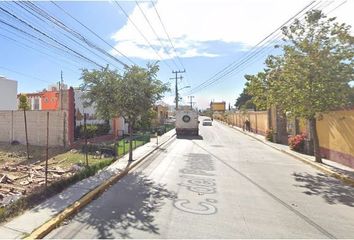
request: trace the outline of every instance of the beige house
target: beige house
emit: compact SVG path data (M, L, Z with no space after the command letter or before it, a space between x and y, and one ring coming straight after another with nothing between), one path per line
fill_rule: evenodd
M156 113L156 115L154 119L152 120L152 124L155 125L160 125L165 123L168 117L169 109L168 105L162 102L159 102L158 104L153 107L155 108L153 108Z

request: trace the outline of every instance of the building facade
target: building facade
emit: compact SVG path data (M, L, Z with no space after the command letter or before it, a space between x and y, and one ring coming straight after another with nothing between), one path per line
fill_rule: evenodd
M210 107L211 111L216 112L225 112L226 108L226 104L223 100L223 102L212 102L210 103Z
M0 76L0 110L17 110L17 88L18 86L17 81L8 79L4 77Z

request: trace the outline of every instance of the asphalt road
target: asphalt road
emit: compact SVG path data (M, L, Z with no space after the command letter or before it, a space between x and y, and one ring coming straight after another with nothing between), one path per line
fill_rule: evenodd
M235 130L214 121L213 126L200 126L200 138L176 139L148 159L133 172L117 183L66 223L49 234L48 238L312 238L354 238L354 189L331 177L327 176L302 162L269 147Z

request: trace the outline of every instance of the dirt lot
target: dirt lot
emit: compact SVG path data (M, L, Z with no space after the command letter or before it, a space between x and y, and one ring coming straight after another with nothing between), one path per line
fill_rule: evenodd
M27 161L26 146L24 145L11 145L7 143L0 143L0 206L6 205L17 199L34 191L36 191L45 184L45 164L46 152L45 147L30 146L30 159ZM85 163L86 165L85 156L79 150L75 149L68 151L62 148L49 148L48 175L48 182L49 184L60 179L69 177L82 168ZM89 165L104 159L97 156L89 155Z

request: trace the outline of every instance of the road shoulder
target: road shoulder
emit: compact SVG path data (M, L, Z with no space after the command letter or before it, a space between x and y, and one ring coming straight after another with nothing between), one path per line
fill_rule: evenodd
M250 132L244 131L240 128L228 124L221 121L217 121L224 125L255 139L260 142L270 147L279 151L295 158L323 172L328 175L336 178L340 180L349 185L354 186L354 170L348 167L338 163L332 161L327 159L323 159L323 164L315 162L315 157L303 154L290 150L288 146L271 142L265 140L264 136Z

